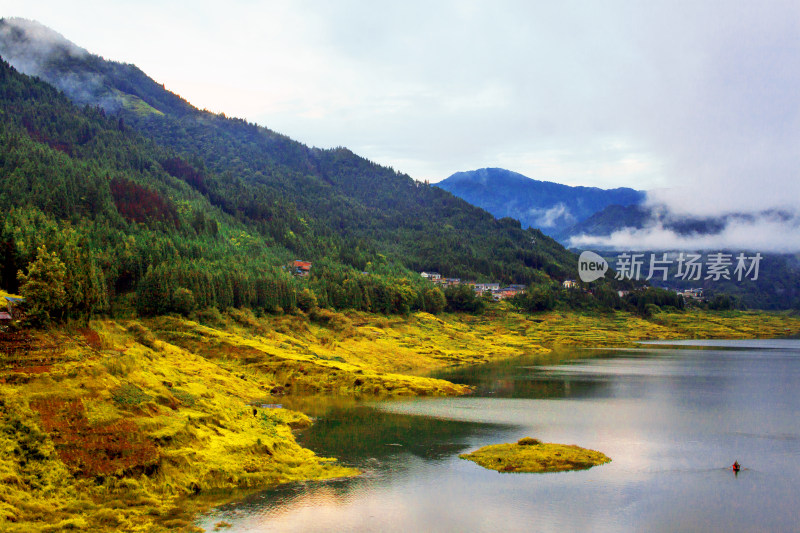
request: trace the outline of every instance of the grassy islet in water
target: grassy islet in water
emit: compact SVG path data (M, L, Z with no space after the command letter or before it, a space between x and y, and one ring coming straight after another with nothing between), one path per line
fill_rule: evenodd
M537 439L526 437L515 443L488 445L468 454L461 454L460 458L470 460L483 467L501 472L540 473L588 469L611 461L609 457L598 451L582 448L578 446L552 443L543 443Z

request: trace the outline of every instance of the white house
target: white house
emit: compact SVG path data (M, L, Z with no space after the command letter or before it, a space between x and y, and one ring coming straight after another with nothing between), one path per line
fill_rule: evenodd
M499 283L475 283L474 288L475 292L479 293L488 292L486 291L492 292L497 291L501 288Z

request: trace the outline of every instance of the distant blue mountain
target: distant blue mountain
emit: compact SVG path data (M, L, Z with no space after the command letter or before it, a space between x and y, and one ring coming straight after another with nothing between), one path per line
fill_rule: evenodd
M556 236L568 228L583 221L610 205L628 206L641 204L646 196L644 192L628 188L602 189L593 187L569 186L552 182L535 180L508 170L497 168L485 168L477 170L456 173L436 185L469 202L486 210L498 218L509 217L519 220L523 227L534 227L549 235Z

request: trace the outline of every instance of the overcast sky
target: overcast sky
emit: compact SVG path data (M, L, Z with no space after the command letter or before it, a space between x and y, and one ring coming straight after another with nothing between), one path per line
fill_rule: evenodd
M423 180L438 181L458 171L498 165L534 178L576 185L657 189L650 199L666 199L674 209L708 213L776 207L797 207L800 199L800 2L606 1L575 2L330 0L326 1L74 1L0 0L0 14L36 19L83 47L109 59L132 63L199 107L245 118L317 147L345 146L362 155Z

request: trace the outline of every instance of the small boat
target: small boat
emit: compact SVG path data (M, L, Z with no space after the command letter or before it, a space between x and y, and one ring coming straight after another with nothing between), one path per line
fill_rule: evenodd
M741 467L740 466L738 462L739 461L735 461L731 467L734 472L739 472Z

